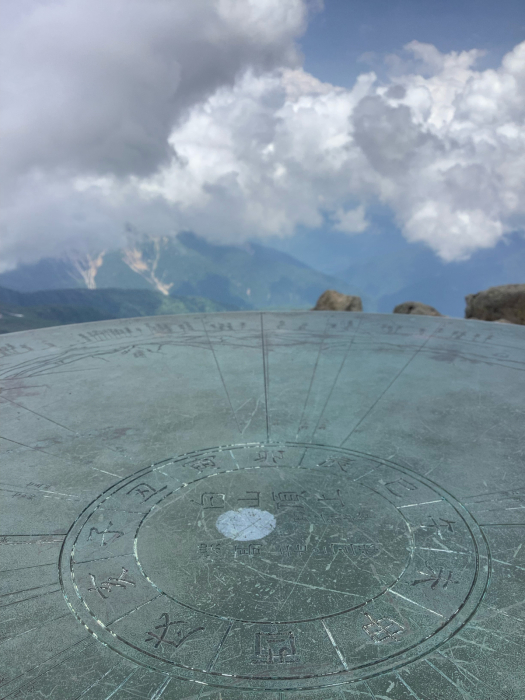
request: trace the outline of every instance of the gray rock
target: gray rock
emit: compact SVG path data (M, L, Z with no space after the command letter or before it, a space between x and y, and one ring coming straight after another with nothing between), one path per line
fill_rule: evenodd
M525 284L510 284L490 288L478 293L465 296L466 302L465 318L470 318L488 321L503 321L518 324L525 325Z
M433 307L424 303L411 301L407 301L398 305L394 309L392 313L420 315L441 316L443 315Z
M333 290L326 290L319 298L313 310L351 311L358 312L363 312L362 299L358 296L346 295Z

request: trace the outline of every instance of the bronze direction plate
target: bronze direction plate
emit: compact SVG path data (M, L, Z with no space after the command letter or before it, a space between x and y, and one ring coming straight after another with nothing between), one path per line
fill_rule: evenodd
M0 600L0 698L198 700L307 699L521 700L525 686L525 462L525 328L441 318L329 312L249 313L122 320L18 333L4 337L1 349Z

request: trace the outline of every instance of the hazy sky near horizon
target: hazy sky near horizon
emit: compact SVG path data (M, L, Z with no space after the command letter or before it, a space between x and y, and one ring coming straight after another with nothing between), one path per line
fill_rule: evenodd
M386 207L406 240L423 242L445 261L465 259L476 250L492 247L507 234L525 227L525 3L517 0L327 0L314 0L18 0L0 0L0 126L2 133L0 172L0 270L72 250L95 250L123 245L128 231L158 235L190 229L215 241L238 242L257 237L269 244L277 237L290 236L300 227L366 236L373 207Z

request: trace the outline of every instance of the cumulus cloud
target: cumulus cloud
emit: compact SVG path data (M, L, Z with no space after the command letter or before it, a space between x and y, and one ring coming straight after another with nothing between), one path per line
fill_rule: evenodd
M362 204L355 208L356 209L345 210L341 208L337 209L334 216L334 229L351 234L356 233L360 233L364 231L369 227L369 223L366 219L365 212L365 208Z
M233 83L239 71L249 66L267 70L283 64L295 64L299 60L292 41L304 26L306 14L302 0L242 0L56 0L34 0L7 23L1 37L4 67L7 73L3 87L5 110L1 121L5 136L4 167L17 174L31 168L68 169L72 172L122 175L151 173L170 158L169 133L184 111L210 94L219 86Z
M351 91L322 83L300 70L285 70L269 75L247 75L232 88L224 88L193 109L190 119L173 131L170 139L183 161L140 185L141 191L155 192L172 203L180 225L196 228L220 239L239 240L248 236L290 235L298 224L315 227L327 220L337 229L356 234L367 229L366 208L377 199L390 206L407 240L425 242L446 261L464 259L477 249L493 246L507 232L523 225L525 210L525 132L522 125L525 118L525 42L506 55L499 70L475 71L474 64L481 53L474 51L441 55L435 47L412 42L407 47L428 70L400 75L388 85L380 85L373 73L361 75Z
M217 241L238 242L255 237L290 236L298 226L330 225L351 235L367 233L367 209L378 200L388 205L407 240L424 242L445 260L462 259L480 248L493 246L505 233L523 225L525 204L525 43L516 46L495 70L476 71L477 51L443 54L430 45L413 42L404 48L411 58L397 61L389 84L380 83L373 72L361 75L351 90L324 83L302 70L294 41L304 29L308 9L302 0L25 0L10 17L3 47L9 78L3 85L6 107L2 123L7 135L3 165L6 184L1 247L4 266L77 247L101 248L122 244L127 226L154 235L189 229Z

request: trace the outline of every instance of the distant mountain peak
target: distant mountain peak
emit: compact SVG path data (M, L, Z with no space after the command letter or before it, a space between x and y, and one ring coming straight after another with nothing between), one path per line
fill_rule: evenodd
M104 262L104 257L107 251L103 251L95 256L88 254L79 254L71 253L66 257L80 275L88 289L96 289L96 276L97 272Z
M88 254L75 253L65 258L47 258L33 265L21 266L17 269L0 275L0 285L22 292L68 288L72 286L94 290L112 289L149 289L168 297L180 296L203 297L222 304L246 309L261 308L311 308L320 294L328 288L338 288L345 292L356 291L331 277L310 268L288 254L254 242L237 245L225 245L209 241L191 232L183 232L175 236L147 236L130 229L127 245L120 249Z
M167 296L173 286L173 282L169 283L165 283L160 280L156 274L161 254L161 244L167 242L166 238L152 238L148 237L146 240L153 245L155 253L152 259L147 258L143 249L137 246L123 249L122 254L122 261L129 266L131 270L142 276L148 282L158 291Z

